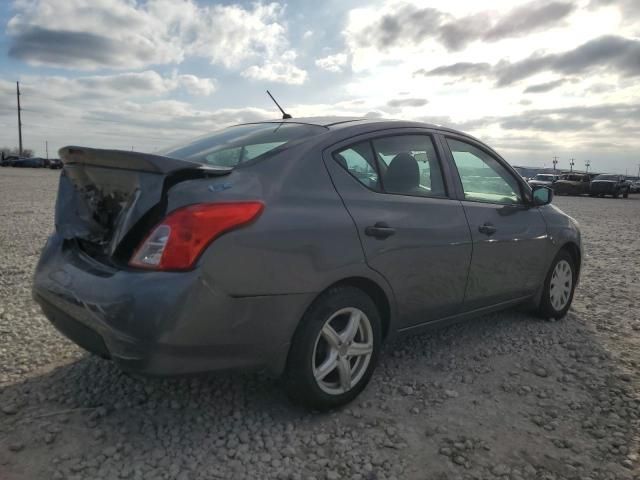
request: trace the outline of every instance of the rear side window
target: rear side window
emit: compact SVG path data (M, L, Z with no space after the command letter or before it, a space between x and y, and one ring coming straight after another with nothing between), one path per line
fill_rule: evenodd
M431 197L431 196L444 197L446 193L442 173L432 138L426 135L399 135L380 138L373 140L373 147L379 161L383 187L386 192L400 194Z
M250 161L289 143L324 133L329 130L325 127L305 124L271 122L233 126L219 131L161 151L156 153L169 157L201 163L207 165L225 167L234 167L244 162Z
M380 191L380 186L378 174L376 169L374 156L369 142L365 141L354 145L334 153L333 156L336 162L344 168L357 180L365 186L376 191Z

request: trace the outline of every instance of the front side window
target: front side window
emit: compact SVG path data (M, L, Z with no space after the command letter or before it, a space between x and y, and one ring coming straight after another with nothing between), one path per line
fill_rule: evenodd
M391 193L431 197L442 197L446 196L444 181L434 145L431 137L426 135L398 135L375 139L372 143L377 158L382 178L382 185L385 192Z
M497 159L480 149L468 143L448 138L447 142L449 146L461 179L465 200L504 204L517 204L522 202L519 183Z
M380 191L378 174L375 166L375 162L370 142L366 141L354 145L334 153L333 156L337 163L347 170L353 177L368 188L378 191Z
M299 140L323 133L327 131L326 127L305 124L266 122L261 123L233 126L188 142L177 145L158 152L159 155L196 162L212 166L229 167L234 167L241 163L252 160L279 147L294 141Z

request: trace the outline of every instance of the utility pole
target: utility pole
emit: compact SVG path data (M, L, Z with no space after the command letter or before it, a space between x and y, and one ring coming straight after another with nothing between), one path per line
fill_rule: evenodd
M552 164L553 162L553 167L555 173L556 170L556 166L558 162L558 157L556 156L552 157L554 158Z
M45 140L45 144L46 156L47 161L48 159L48 142L49 141Z
M585 161L586 171L587 174L589 172L589 168L591 164L590 160L586 160L588 161Z
M571 158L570 167L570 172L572 172L573 167L575 163L574 164L574 160L575 159Z
M20 101L20 97L19 82L16 82L16 86L17 90L16 89L17 97L17 102L18 122L19 144L19 155L21 158L23 152L22 135L21 111Z

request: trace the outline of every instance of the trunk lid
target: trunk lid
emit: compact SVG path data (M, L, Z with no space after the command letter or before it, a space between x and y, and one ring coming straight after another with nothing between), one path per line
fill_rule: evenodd
M107 150L71 146L62 148L59 153L64 165L60 180L55 212L56 231L66 240L76 240L86 253L101 260L112 260L120 254L128 255L135 246L155 223L164 215L166 206L166 191L174 184L184 180L229 174L232 168L208 167L199 163L131 151Z

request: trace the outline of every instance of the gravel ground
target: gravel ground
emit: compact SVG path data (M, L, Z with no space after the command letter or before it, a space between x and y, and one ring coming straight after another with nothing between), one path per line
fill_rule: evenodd
M587 256L573 308L563 321L545 323L522 311L507 311L389 345L369 387L355 403L335 413L313 414L291 406L274 380L258 374L220 374L180 380L144 379L125 375L108 362L89 356L55 332L30 298L30 278L40 249L52 227L58 171L0 169L0 479L214 479L218 478L347 479L640 479L640 285L640 195L627 199L557 198L555 203L581 223Z

